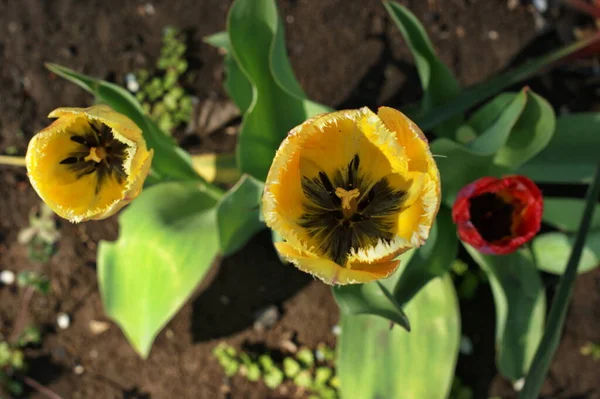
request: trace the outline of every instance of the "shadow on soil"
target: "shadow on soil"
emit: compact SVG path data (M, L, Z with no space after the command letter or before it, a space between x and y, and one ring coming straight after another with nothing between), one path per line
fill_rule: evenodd
M273 247L270 232L265 230L252 238L239 252L223 259L216 276L207 288L193 301L192 331L193 341L197 342L227 336L246 329L253 324L257 312L270 305L279 305L292 296L313 280L311 276L281 262Z

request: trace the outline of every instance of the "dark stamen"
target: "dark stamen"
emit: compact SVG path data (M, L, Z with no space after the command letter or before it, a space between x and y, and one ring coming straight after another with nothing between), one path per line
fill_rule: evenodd
M73 141L83 145L86 145L86 141L84 137L74 135L69 138Z
M344 265L351 250L378 244L378 240L391 241L394 237L394 232L397 221L397 213L400 212L405 193L392 188L385 177L374 183L366 174L360 174L359 167L360 160L357 153L349 162L346 167L333 172L331 176L322 171L314 178L303 177L301 181L302 189L307 201L304 205L304 212L298 222L315 241L319 243L319 250L337 264ZM341 199L334 193L337 186L348 190L357 188L362 196L355 212L349 214L343 212Z
M483 239L489 242L493 242L499 240L512 236L512 229L514 209L513 205L504 201L501 197L493 193L486 193L470 199L470 211L471 221Z
M59 162L61 164L73 164L77 162L78 162L78 158L76 157L71 156L71 157L66 158Z
M122 164L127 156L127 145L117 140L109 127L99 122L88 121L89 128L85 133L70 135L70 140L86 147L79 147L70 153L68 157L58 163L65 165L79 178L96 172L96 195L100 192L102 185L109 179L114 179L120 183L126 180L127 176ZM90 160L86 161L92 147L98 148L103 148L105 154L99 163Z

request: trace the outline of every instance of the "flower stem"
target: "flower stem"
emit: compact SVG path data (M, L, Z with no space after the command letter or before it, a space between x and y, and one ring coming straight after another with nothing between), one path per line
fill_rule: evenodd
M26 166L25 157L19 156L10 156L0 155L0 165L22 166L22 167Z

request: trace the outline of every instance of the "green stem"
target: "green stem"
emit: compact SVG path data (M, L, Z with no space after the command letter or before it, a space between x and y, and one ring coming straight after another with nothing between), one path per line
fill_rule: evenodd
M575 240L572 252L569 258L566 269L560 280L555 297L550 310L544 334L537 350L523 388L519 395L519 399L533 399L537 398L555 351L558 346L576 278L579 262L585 243L595 208L595 204L600 192L600 162L596 168L593 181L587 192L585 208Z
M26 166L25 157L19 156L10 156L0 155L0 164L7 165L15 166L19 166L23 167Z

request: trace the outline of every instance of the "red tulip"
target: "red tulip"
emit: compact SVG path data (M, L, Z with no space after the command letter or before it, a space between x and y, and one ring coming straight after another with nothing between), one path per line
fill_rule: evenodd
M475 181L461 189L453 206L452 215L454 222L457 226L460 239L485 254L491 254L500 255L512 253L519 247L533 238L540 228L543 209L543 200L541 192L534 182L524 176L515 175L502 178L484 177Z

